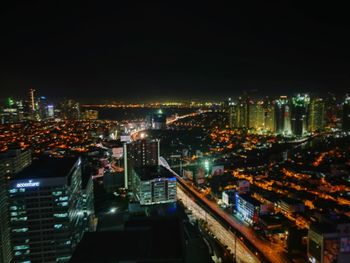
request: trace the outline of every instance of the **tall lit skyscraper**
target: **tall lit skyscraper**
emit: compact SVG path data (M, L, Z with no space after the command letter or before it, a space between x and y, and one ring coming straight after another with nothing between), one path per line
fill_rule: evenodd
M325 104L323 99L321 98L312 98L310 103L309 108L308 130L311 132L319 131L324 129L325 123Z
M291 134L291 110L289 101L287 97L288 96L281 96L280 98L275 101L275 115L276 121L276 132L280 134L289 135Z
M292 98L292 130L294 135L297 136L302 136L307 131L307 127L308 119L307 121L308 113L308 107L310 102L310 98L309 95L305 94L298 94Z
M86 228L86 206L83 201L89 198L84 198L82 193L92 193L82 191L81 170L81 163L80 159L72 158L52 159L48 158L34 162L28 167L16 174L11 175L2 193L0 201L2 206L7 208L0 211L1 223L2 244L4 262L67 262L74 248L80 240Z
M273 133L276 131L276 127L275 112L275 106L273 102L269 101L267 102L265 102L264 109L264 127L266 131Z
M256 101L258 102L253 101L249 101L248 108L249 106L249 128L253 128L257 130L261 130L265 129L265 120L264 122L265 116L264 109L264 105L263 101Z
M347 95L344 102L343 107L342 125L342 130L348 132L350 131L350 96Z
M133 142L124 144L124 162L125 170L124 168L125 178L125 188L131 187L132 180L131 175L132 177L132 169L135 167L139 167L153 165L159 165L159 157L160 151L159 149L160 145L159 140L153 140L143 139Z
M249 100L244 98L242 98L240 97L238 102L237 109L237 124L239 128L248 128L249 126L249 105L248 107Z
M229 127L232 129L240 127L238 125L238 107L237 103L230 100L228 104L228 109Z
M30 108L33 114L35 111L35 98L34 94L35 90L31 88L30 87L29 92L30 104Z

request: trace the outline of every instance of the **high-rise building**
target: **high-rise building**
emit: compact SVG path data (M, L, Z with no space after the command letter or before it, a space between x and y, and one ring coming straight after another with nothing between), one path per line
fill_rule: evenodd
M323 99L321 98L312 98L310 103L309 105L309 109L308 128L309 132L313 132L323 130L325 125L325 104Z
M289 101L287 97L285 96L281 96L280 98L275 101L275 114L276 132L280 134L289 135L291 134L291 110Z
M174 175L168 170L162 166L156 165L151 166L134 167L133 171L133 191L135 198L139 201L141 205L148 205L166 203L176 202L176 179Z
M5 107L2 107L0 113L0 124L5 124L14 123L18 122L23 121L24 114L22 101L15 101L15 100L11 98L7 98L5 103Z
M83 118L87 120L97 120L98 118L98 112L97 110L93 110L89 109L91 110L85 110L83 114Z
M80 115L80 107L79 103L73 100L67 100L60 104L61 113L61 117L64 119L75 120L79 120L81 116Z
M0 199L1 206L7 208L0 211L1 221L2 247L4 262L67 262L87 227L84 221L87 217L86 204L82 193L91 194L91 191L82 191L81 166L81 158L65 158L59 159L48 158L35 161L28 167L16 174L11 175L7 181Z
M228 122L231 129L237 128L239 127L238 124L237 113L238 115L238 107L237 103L230 100L228 104L228 117L229 121Z
M276 130L275 110L275 106L273 102L269 101L266 101L264 107L264 129L269 132L274 133Z
M160 108L156 113L149 114L146 119L146 128L149 129L159 130L166 129L166 116Z
M325 125L329 128L336 128L337 126L339 116L339 106L336 99L335 95L331 93L328 93L324 100L325 102Z
M0 154L0 211L5 211L8 209L7 200L7 190L5 186L7 185L7 181L11 178L13 174L18 173L31 164L32 160L31 155L31 151L22 151L18 149L14 150L10 150L5 153ZM0 262L8 262L4 259L8 258L11 253L9 246L6 246L4 241L9 239L9 232L5 230L7 230L7 222L2 217L0 212Z
M35 98L34 94L35 90L31 88L29 90L29 96L30 108L32 115L34 115L36 110L35 105Z
M249 128L249 100L244 98L239 98L237 112L237 119L238 127L241 128Z
M308 107L310 102L310 98L309 95L305 94L298 94L292 98L292 123L291 121L293 135L298 136L302 136L307 132L308 114Z
M345 99L343 106L342 126L342 130L348 132L350 131L350 96L347 96Z
M159 140L141 139L143 140L140 140L124 144L124 159L125 189L132 185L132 167L139 167L159 164L160 145Z
M249 128L253 128L257 130L261 130L265 129L265 118L264 107L264 103L263 101L259 101L255 102L254 101L250 101L248 105L249 109L249 117L248 121L249 125L248 126Z

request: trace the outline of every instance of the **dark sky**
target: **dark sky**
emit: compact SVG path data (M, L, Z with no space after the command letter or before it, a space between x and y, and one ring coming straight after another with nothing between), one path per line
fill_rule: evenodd
M183 98L221 98L238 94L245 90L255 89L261 94L278 94L308 91L330 91L343 94L350 90L350 50L348 9L331 1L323 6L320 2L300 1L300 4L290 1L242 1L246 4L225 6L221 1L204 1L199 4L175 1L118 1L26 1L21 4L10 3L0 8L0 78L1 96L25 96L27 88L33 86L40 95L51 97L137 99L164 98L170 99Z

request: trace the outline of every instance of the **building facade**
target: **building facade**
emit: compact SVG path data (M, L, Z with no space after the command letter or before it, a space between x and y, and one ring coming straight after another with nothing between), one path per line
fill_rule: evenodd
M176 202L176 179L172 173L162 166L146 166L142 167L134 168L134 176L133 174L134 186L133 191L135 198L139 201L141 205L149 205L165 203L169 203Z
M92 198L85 195L92 195L91 191L82 191L81 166L81 158L68 158L56 159L48 158L34 162L28 167L11 177L6 184L6 192L2 194L1 203L6 209L1 210L1 226L4 262L67 262L87 227L86 218L87 202L83 201Z

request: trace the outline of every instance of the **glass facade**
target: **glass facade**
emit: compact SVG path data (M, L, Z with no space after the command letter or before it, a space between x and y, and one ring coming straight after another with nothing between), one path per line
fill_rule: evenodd
M81 188L81 175L80 158L72 167L67 174L63 174L59 177L50 178L50 176L26 181L10 180L8 185L7 196L7 209L1 212L4 214L2 218L7 218L7 224L10 229L7 242L11 248L10 255L13 262L67 262L74 248L80 240L86 228L84 214L85 201L87 197L83 198L83 192Z

